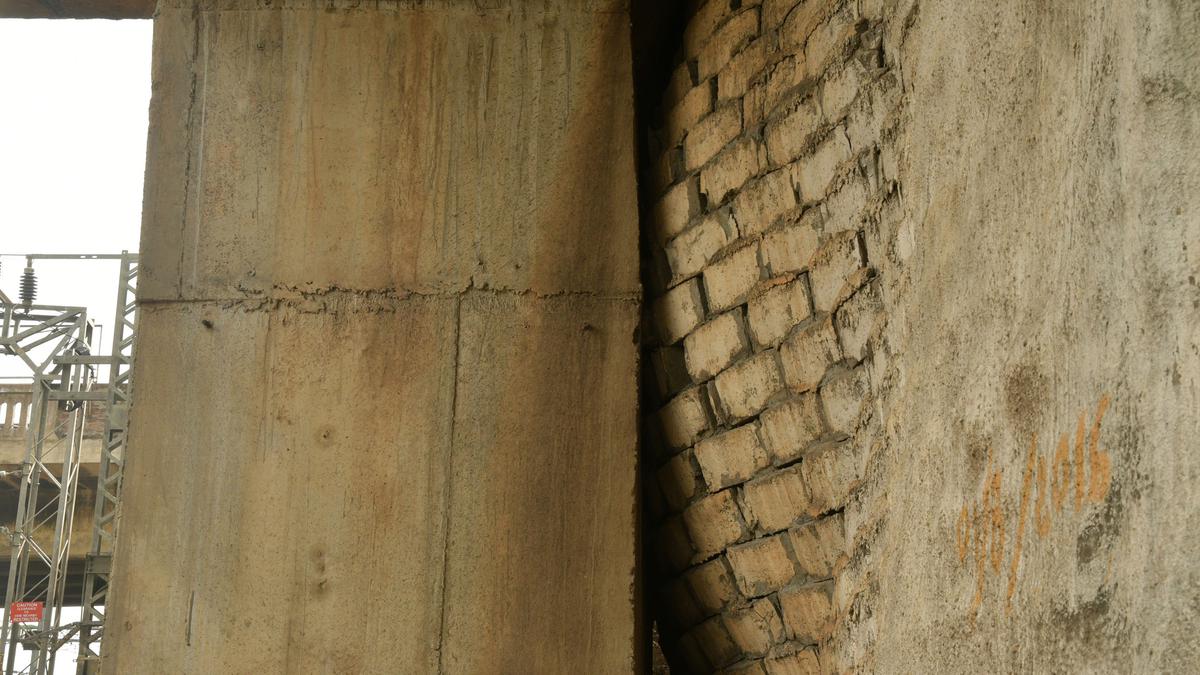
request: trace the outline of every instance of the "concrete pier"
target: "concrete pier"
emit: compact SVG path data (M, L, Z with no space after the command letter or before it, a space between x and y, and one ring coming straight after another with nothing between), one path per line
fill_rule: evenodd
M622 1L348 2L161 2L157 14L143 240L142 313L125 495L104 653L107 673L629 672L635 665L635 565L636 325L639 312L633 114L628 14Z

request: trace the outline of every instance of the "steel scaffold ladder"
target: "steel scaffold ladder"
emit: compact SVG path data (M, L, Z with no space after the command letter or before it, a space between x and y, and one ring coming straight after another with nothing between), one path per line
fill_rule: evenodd
M136 338L137 309L136 296L138 264L136 255L126 255L122 258L111 356L106 423L102 442L95 503L91 545L85 561L77 675L93 675L99 672L100 645L103 635L113 548L117 534L117 514L122 488L131 386L131 367Z

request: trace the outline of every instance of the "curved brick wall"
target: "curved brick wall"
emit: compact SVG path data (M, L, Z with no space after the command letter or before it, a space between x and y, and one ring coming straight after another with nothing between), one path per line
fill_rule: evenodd
M649 305L658 341L649 353L660 398L649 488L659 625L664 650L676 672L804 673L834 666L829 643L846 608L840 606L835 583L848 556L843 508L860 479L877 425L872 405L873 335L880 321L880 296L872 265L871 230L897 194L880 143L894 123L898 84L881 46L880 25L851 2L734 2L711 0L693 11L684 36L684 56L662 98L660 124L649 142L657 159L644 171L658 196L648 221Z

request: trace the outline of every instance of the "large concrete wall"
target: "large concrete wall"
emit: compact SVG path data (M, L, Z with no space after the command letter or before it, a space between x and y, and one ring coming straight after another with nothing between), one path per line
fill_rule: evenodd
M883 273L891 318L883 340L894 353L880 410L886 415L884 443L861 500L846 518L863 526L860 564L876 568L860 589L874 616L850 623L846 653L870 652L879 668L1025 670L1194 673L1200 666L1200 538L1199 454L1200 411L1200 250L1200 6L1189 2L992 4L940 0L897 8L913 21L910 33L891 29L886 47L899 55L907 87L906 132L896 141L904 217L879 234L894 244Z
M141 312L129 455L103 667L110 673L628 672L635 667L635 563L636 327L639 309L632 97L628 15L621 0L578 2L265 2L160 2L156 22L140 296Z
M938 672L1191 672L1200 668L1200 538L1199 457L1192 447L1200 429L1200 300L1195 243L1200 235L1200 10L1192 3L1158 0L1144 3L777 0L759 2L698 2L684 34L681 64L668 86L643 177L656 201L646 217L659 343L651 348L663 407L652 418L663 437L647 480L658 569L656 610L674 672L801 673L823 671Z

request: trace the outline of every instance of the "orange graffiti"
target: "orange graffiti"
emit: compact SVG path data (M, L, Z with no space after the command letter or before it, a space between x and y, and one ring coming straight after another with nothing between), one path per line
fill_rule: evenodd
M956 528L956 542L959 561L964 562L969 552L970 536L970 529L968 507L964 502Z
M1065 502L1070 478L1069 434L1063 434L1060 439L1055 454L1052 467L1053 475L1052 497L1055 513L1061 513Z
M1046 462L1043 457L1037 456L1037 498L1035 504L1035 518L1038 537L1044 537L1050 532L1051 522L1049 506L1046 502L1047 476Z
M984 582L986 575L986 540L980 533L979 521L981 514L986 511L991 492L990 485L990 480L992 461L992 452L989 446L987 464L985 470L985 480L982 497L983 504L981 508L974 504L970 521L974 526L970 529L974 535L974 548L973 552L977 567L977 588L972 604L972 614L983 602Z
M1049 536L1054 524L1051 511L1061 514L1069 494L1074 493L1074 511L1079 512L1088 504L1101 504L1111 490L1112 476L1111 456L1099 448L1100 427L1111 398L1106 394L1099 399L1093 423L1089 430L1086 425L1086 411L1078 417L1072 454L1070 433L1061 435L1050 460L1039 453L1037 433L1033 434L1025 458L1005 594L1005 613L1010 613L1020 579L1020 565L1026 542L1025 534L1032 502L1033 530L1039 539ZM972 621L983 604L990 562L991 574L999 574L1006 552L1006 512L1001 492L1003 469L995 467L993 449L989 446L981 493L976 500L964 502L955 525L955 546L960 563L966 564L968 557L973 557L976 577L971 612Z
M1017 528L1014 544L1014 552L1010 568L1006 600L1006 613L1011 612L1011 601L1016 587L1018 566L1020 559L1024 532L1028 510L1028 504L1035 463L1037 447L1037 436L1035 432L1032 437L1024 473Z
M1074 505L1075 511L1079 511L1082 507L1084 492L1084 459L1083 455L1085 420L1085 413L1081 413L1079 417L1076 435L1075 450L1075 500Z
M1091 429L1089 447L1090 480L1089 499L1093 502L1100 502L1106 497L1111 487L1111 459L1108 454L1099 452L1098 446L1101 421L1108 407L1110 398L1106 395L1101 397L1098 406L1095 420Z

